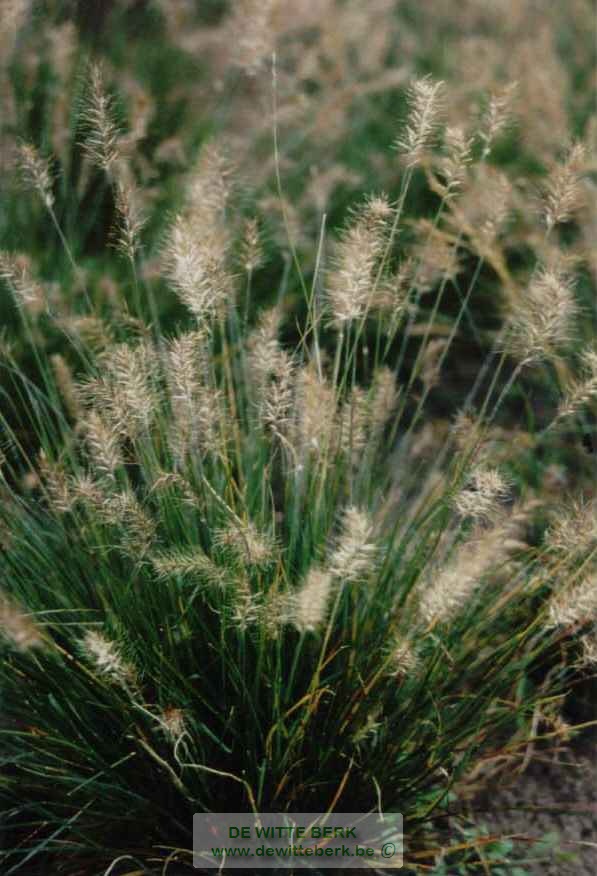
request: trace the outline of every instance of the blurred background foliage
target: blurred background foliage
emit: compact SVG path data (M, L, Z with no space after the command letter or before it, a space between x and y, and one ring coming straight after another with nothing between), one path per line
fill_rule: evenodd
M409 84L416 75L445 80L444 124L478 134L494 98L516 81L508 119L480 167L478 137L475 161L461 195L466 220L481 225L501 197L504 217L488 258L464 237L458 252L458 270L446 285L431 334L439 349L473 279L476 286L461 327L443 364L441 388L430 392L440 442L443 422L464 400L515 300L523 294L536 265L566 262L573 270L582 316L578 325L578 350L592 341L595 331L595 157L593 8L589 0L574 0L565 6L517 0L418 3L407 0L304 0L300 3L202 0L143 0L99 3L22 0L8 4L12 11L3 35L1 153L0 239L2 249L19 254L47 287L48 307L27 337L9 293L2 294L1 318L14 353L32 378L38 379L31 339L52 353L66 353L60 320L89 315L89 304L114 327L158 320L165 331L188 316L159 274L160 252L174 216L184 205L186 190L205 145L216 143L230 170L229 218L238 232L237 252L247 218L257 217L263 255L251 278L251 319L284 288L285 338L295 344L307 313L292 249L308 282L313 273L320 235L325 231L324 266L331 241L350 218L350 209L371 191L396 197L405 171L393 146L407 113ZM133 188L144 218L138 270L143 288L140 296L126 258L115 258L112 238L117 216L114 181L84 159L85 105L90 61L98 61L120 131L118 176ZM396 244L396 262L415 247L432 276L420 298L406 347L397 342L394 358L405 381L420 353L420 337L442 278L424 251L441 199L429 180L433 162L415 171L405 205L406 221ZM537 454L529 442L528 466L516 474L533 485L594 474L591 411L584 411ZM525 371L502 414L503 424L531 434L551 417L561 389L576 367L573 350L569 361ZM586 145L582 179L585 201L574 217L546 237L541 216L541 195L549 175L577 139ZM57 229L49 226L43 204L24 188L14 165L14 145L29 142L51 161L55 213L78 268L74 272ZM437 227L457 234L460 219L445 209ZM372 344L372 334L364 332L363 349ZM77 357L66 351L73 368Z

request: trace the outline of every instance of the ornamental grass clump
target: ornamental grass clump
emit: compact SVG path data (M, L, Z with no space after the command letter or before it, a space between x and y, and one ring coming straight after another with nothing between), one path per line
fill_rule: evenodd
M220 139L200 146L206 130L181 132L174 120L201 103L190 81L152 98L120 68L81 64L80 92L70 119L59 88L26 116L51 119L50 132L29 125L14 165L31 194L1 220L0 278L10 296L15 338L2 336L3 392L0 413L0 759L0 862L5 873L192 873L192 814L211 811L403 811L409 863L431 866L438 850L432 827L452 794L488 767L525 763L545 703L553 711L562 701L570 665L596 662L594 529L584 503L558 515L516 477L525 449L496 450L496 422L527 373L554 370L565 392L551 425L580 414L596 395L594 349L588 344L573 378L564 356L578 329L576 265L589 259L559 237L582 211L586 157L580 144L559 161L549 149L548 176L537 213L517 176L490 163L510 127L514 88L494 88L476 129L461 114L449 115L445 84L415 77L406 99L406 121L385 161L389 193L360 198L337 232L324 214L335 185L353 179L348 167L312 168L320 222L315 239L300 223L312 209L305 165L295 164L304 192L286 194L282 184L296 159L279 151L285 133L319 128L330 144L347 140L353 98L406 84L416 64L384 69L394 42L404 44L392 2L373 0L365 13L353 3L298 4L299 37L274 3L243 3L206 29L193 22L191 4L153 3L175 43L221 56L250 79L231 89L231 116L249 98L242 146L250 153L259 130L274 127L274 166L255 148L250 210L239 195ZM429 403L454 397L444 382L454 347L470 341L486 354L452 429L434 418ZM80 63L85 54L69 25L48 41L46 61L60 84L70 81L67 36ZM281 42L291 53L274 71L274 118L253 110L272 80L261 75ZM186 175L173 198L163 166L181 151ZM423 190L436 213L431 218L408 212ZM20 78L0 66L0 88L17 95ZM44 248L20 236L30 211ZM536 507L555 519L537 536ZM518 250L529 251L536 263L513 267ZM499 306L494 325L482 318L493 297ZM262 197L273 175L278 197ZM216 83L228 90L226 62ZM532 441L553 440L550 425ZM525 136L538 137L530 113ZM22 120L9 114L11 138ZM472 105L464 84L460 104Z
M191 871L192 813L212 811L403 811L409 860L434 860L427 832L450 794L478 764L510 762L525 753L540 703L562 696L566 674L560 648L595 615L594 574L587 550L564 562L557 552L570 527L552 525L543 548L529 547L527 529L535 503L515 497L511 478L487 457L491 422L514 378L502 390L491 384L480 415L462 414L441 453L421 467L416 430L431 383L441 382L441 355L451 342L427 337L421 372L401 386L388 353L410 318L408 306L381 317L375 298L397 275L392 239L401 224L402 199L368 198L330 252L330 268L305 283L307 315L297 346L282 341L286 317L281 293L276 306L242 320L238 304L246 278L234 274L230 253L236 231L224 210L227 184L213 150L199 164L189 203L173 220L163 259L163 274L187 309L190 322L165 335L158 325L96 332L93 346L78 335L71 343L74 367L38 351L45 384L37 387L23 374L13 376L25 420L18 429L4 416L0 627L2 634L0 746L5 769L0 785L4 872L107 873L124 860L145 874ZM529 365L571 334L574 286L539 274L532 288L570 303L561 320L531 303L515 320ZM438 91L427 81L419 89L421 135L406 131L407 175L433 132L430 105ZM416 257L406 295L419 295ZM377 342L365 357L362 341L372 326ZM24 425L36 438L37 452L21 441ZM454 277L451 265L442 262L440 286ZM584 661L593 660L592 639L583 638ZM566 584L572 562L580 583Z

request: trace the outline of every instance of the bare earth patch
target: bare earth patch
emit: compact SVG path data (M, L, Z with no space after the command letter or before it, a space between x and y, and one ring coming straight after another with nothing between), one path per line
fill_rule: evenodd
M482 819L492 833L524 836L532 840L540 840L546 833L559 833L559 841L555 847L563 852L574 854L575 860L563 860L553 851L548 860L525 866L531 873L543 876L593 876L597 870L597 738L593 736L557 754L557 759L547 757L533 761L518 781L507 789L497 787L489 790L483 797L483 808L488 808Z

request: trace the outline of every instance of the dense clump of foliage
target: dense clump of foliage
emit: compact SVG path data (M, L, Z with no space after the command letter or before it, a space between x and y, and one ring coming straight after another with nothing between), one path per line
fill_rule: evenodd
M2 336L0 622L1 857L6 873L179 872L191 867L193 811L403 811L409 864L432 866L438 853L433 820L461 788L512 762L527 760L531 741L562 735L561 702L574 671L597 663L594 508L589 496L555 504L547 482L564 476L553 460L566 428L581 421L597 394L597 358L583 300L590 282L585 184L590 168L583 143L543 142L537 177L516 178L498 158L515 136L517 86L490 87L476 117L458 118L460 93L437 78L391 67L395 17L386 1L373 3L370 14L391 24L353 89L363 96L398 88L405 115L380 176L391 194L353 192L354 203L341 221L332 191L352 182L349 164L327 169L293 199L303 169L281 137L299 122L287 97L292 76L301 88L300 45L318 76L311 101L337 111L325 133L339 162L338 132L350 125L350 107L311 42L347 66L360 16L333 40L321 15L304 10L306 32L285 31L271 3L217 10L191 27L185 8L159 44L175 68L199 46L232 46L220 85L238 111L267 83L270 165L253 161L265 148L258 123L245 135L255 177L245 186L228 159L239 132L218 119L218 138L186 117L193 93L146 72L112 80L105 70L127 68L116 37L101 66L71 22L28 17L28 3L15 4L0 86L8 108L4 131L14 148L5 172L11 195L2 209L0 269L8 327ZM45 48L32 105L59 115L46 129L27 114L24 96L35 91L17 44L24 37ZM70 84L70 99L61 105L51 77ZM159 20L159 4L141 5L135 14ZM539 138L538 128L519 140L525 150Z

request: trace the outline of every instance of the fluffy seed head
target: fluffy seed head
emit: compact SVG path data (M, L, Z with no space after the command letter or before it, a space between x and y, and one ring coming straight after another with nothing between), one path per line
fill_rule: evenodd
M439 283L453 279L459 273L459 264L457 250L451 238L438 229L434 228L432 224L424 220L418 223L418 230L424 241L413 246L413 255L416 260L411 278L412 287L423 293L431 290Z
M294 387L293 383L295 370L293 361L286 352L281 350L276 362L276 366L262 396L260 407L260 417L264 427L275 435L280 437L288 431L294 395Z
M354 506L350 506L344 511L339 538L326 566L331 576L342 584L347 584L365 577L370 573L375 563L379 550L373 539L373 525L368 514Z
M593 666L597 665L597 632L593 632L582 637L581 638L581 642L583 647L582 656L582 660L583 664Z
M338 415L338 432L342 451L348 455L353 464L357 465L367 444L368 428L370 421L369 400L365 391L356 385L351 390Z
M119 527L120 533L121 549L124 554L132 559L137 560L145 555L151 547L155 535L156 527L155 522L149 514L142 506L133 492L128 490L110 497L104 508L104 514L106 522Z
M420 378L426 391L438 384L440 377L441 367L447 345L447 340L443 338L432 338L426 345L422 354L421 361Z
M100 358L100 363L105 370L109 385L110 396L105 415L121 435L133 438L140 432L146 430L155 412L156 400L151 384L153 351L143 344L133 347L126 344L119 344L105 351Z
M510 489L509 484L500 472L495 469L479 467L472 471L467 486L458 493L454 500L454 506L460 515L478 520L489 519L497 512L501 504L507 497Z
M419 665L419 659L411 642L407 639L403 637L396 637L391 645L389 674L400 676L412 675L417 669Z
M72 373L69 365L65 359L60 353L50 355L50 359L56 382L69 414L75 419L79 417L80 409Z
M17 305L25 309L33 317L37 317L46 308L46 296L41 283L34 278L31 271L30 259L25 254L17 254L0 251L0 276L12 291Z
M69 512L72 507L74 499L65 468L60 463L54 462L49 460L43 448L39 455L39 464L40 472L47 494L51 509L60 515Z
M253 217L246 221L242 240L241 257L241 262L246 272L250 274L262 264L264 257L263 249L261 243L257 218Z
M583 375L580 380L574 381L569 384L559 406L557 416L557 420L576 414L588 403L597 397L597 350L589 349L582 352L581 361Z
M49 159L42 157L34 146L30 144L23 144L18 147L17 162L24 181L32 190L36 191L46 207L50 210L54 203L54 197L52 191L52 173Z
M597 544L597 508L596 503L579 499L558 509L557 518L547 531L545 538L546 545L555 550L561 552L566 556L572 553L588 551Z
M206 225L193 225L187 216L181 214L175 220L171 229L165 253L165 268L168 278L183 304L187 307L200 325L214 317L231 299L233 285L231 276L226 268L227 252L227 235L222 234L220 228Z
M183 710L175 707L171 707L162 711L160 718L161 724L164 731L171 741L175 741L179 739L185 731L185 714Z
M225 210L230 190L227 178L228 167L217 145L210 144L204 148L188 181L186 202L182 211L175 219L170 230L163 256L165 272L178 296L201 325L223 311L232 299L233 279L227 266L230 243L228 228L225 218Z
M419 609L421 615L426 623L447 622L464 610L475 592L483 576L508 560L511 551L524 546L516 537L525 518L523 513L514 512L508 517L495 523L489 529L478 531L456 548L451 558L431 576L427 580L423 589Z
M450 431L454 439L457 448L461 451L467 451L473 448L477 442L480 436L480 421L470 413L464 410L457 411L457 413L451 426Z
M492 94L485 114L482 120L479 137L483 145L482 156L484 160L489 156L493 145L498 136L511 124L512 106L518 86L515 81L496 93Z
M215 543L221 548L229 550L246 565L263 565L271 562L274 556L274 545L271 538L267 534L260 532L250 520L242 525L235 525L216 530L214 537Z
M346 323L363 318L371 306L376 276L376 269L383 253L388 221L392 211L385 197L375 197L367 200L365 204L352 220L336 244L332 262L332 269L329 273L327 284L327 297L334 325L341 329Z
M101 633L96 631L88 631L81 642L81 648L88 658L93 663L100 674L105 676L112 682L125 687L134 686L138 680L134 668L123 659L116 643L110 640Z
M70 487L72 494L74 500L82 503L89 509L101 514L102 510L107 499L106 493L102 484L89 475L84 474L73 477L70 482Z
M131 186L126 186L119 180L116 185L116 195L115 202L118 218L115 229L115 246L128 259L133 263L140 248L140 236L146 221L138 201L138 195Z
M291 614L292 621L301 632L315 631L325 622L327 614L329 601L332 591L332 578L329 572L318 567L314 567L309 572L303 584L293 596Z
M438 160L438 168L443 179L443 183L438 192L443 198L448 199L455 197L462 186L466 173L467 168L472 159L471 152L473 142L471 138L467 138L463 129L458 126L447 126L444 135L444 155Z
M112 102L105 89L101 68L96 64L91 64L89 75L88 90L82 111L82 115L87 125L87 135L81 145L91 162L109 174L119 156L118 143L120 133L115 121Z
M75 393L80 404L98 413L106 426L110 428L118 439L135 439L141 433L146 431L155 414L158 401L153 383L154 368L158 353L150 346L142 343L134 347L124 343L110 346L98 354L99 374L76 384Z
M549 603L547 626L572 626L597 621L597 575L591 574L585 579L572 587L557 593L552 597Z
M299 449L317 453L327 453L331 440L336 428L335 424L336 416L336 403L334 393L325 378L320 379L314 367L310 365L298 371L296 385L296 407L297 415L295 427L295 443Z
M463 233L468 237L478 253L485 258L492 258L497 237L502 231L511 213L514 194L512 183L507 176L490 165L482 164L472 166L463 183L462 191L458 199L450 200L449 206L451 215L449 223L458 234Z
M248 371L255 388L257 410L260 420L266 429L276 435L281 436L288 428L293 398L294 364L291 358L280 346L278 336L281 316L277 307L264 312L260 317L257 328L252 331L247 341L248 355Z
M151 562L159 577L163 579L174 577L197 577L204 580L212 586L223 587L226 580L225 571L217 566L204 552L197 547L186 549L182 548L161 553L151 557Z
M108 328L103 320L96 317L84 315L71 315L55 320L58 326L70 335L81 341L93 350L101 351L109 345L111 339Z
M261 312L256 328L250 333L247 342L247 346L250 375L258 390L262 390L271 374L274 372L280 352L278 337L281 319L281 314L278 308L272 308Z
M181 464L189 452L196 451L203 453L219 447L219 435L221 399L219 392L208 382L208 336L204 327L195 331L184 333L170 342L167 353L167 360L170 400L172 412L172 427L170 435L170 445L176 461Z
M170 382L170 391L171 399L174 405L182 404L190 408L194 403L207 374L208 363L207 356L207 335L202 329L183 333L169 342L167 353L167 365Z
M259 72L266 58L270 58L275 44L275 33L273 25L273 16L277 5L276 0L237 0L233 7L234 11L230 21L230 34L231 44L234 48L234 63L249 75L254 76Z
M429 76L414 81L411 87L409 96L410 112L407 124L404 133L396 140L395 145L398 150L403 153L407 167L413 167L420 162L426 150L432 145L438 125L438 119L441 109L441 100L444 83L440 81L434 82Z
M192 219L199 220L210 220L206 224L216 225L222 219L231 191L230 181L231 169L219 144L215 142L209 142L202 150L189 178L185 211ZM226 229L221 229L222 233L226 233Z
M380 277L373 291L371 299L371 309L377 311L384 316L382 328L385 334L391 337L395 336L401 321L407 311L408 305L408 296L414 274L414 258L410 255L402 262L397 270L389 272Z
M556 269L536 271L524 298L515 304L512 317L510 343L512 351L526 361L531 361L550 354L556 349L570 341L572 334L572 324L578 310L572 280L562 271Z
M550 175L546 186L544 212L545 221L549 231L556 225L570 220L581 201L580 172L583 166L585 154L584 146L578 142L571 149L565 161L555 165Z
M116 469L122 465L123 461L119 445L117 431L107 423L97 411L93 410L86 416L85 429L91 461L98 475L113 479Z
M244 576L242 576L234 581L234 598L232 616L232 622L242 633L251 625L259 621L260 613L260 604L259 597L252 592L250 585Z
M370 411L370 431L371 439L375 444L380 441L385 427L397 404L400 393L396 385L395 377L388 367L382 366L375 371L373 379L372 396Z
M43 638L37 626L32 619L28 616L7 596L0 594L0 636L4 637L13 647L20 651L26 651L43 645Z

